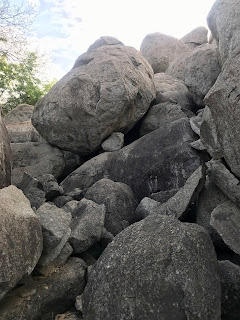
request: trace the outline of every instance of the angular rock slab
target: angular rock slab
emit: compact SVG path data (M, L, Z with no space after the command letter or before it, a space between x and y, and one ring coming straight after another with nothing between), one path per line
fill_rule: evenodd
M136 204L133 193L131 189L128 185L121 183L112 181L109 179L102 179L98 181L93 185L89 188L85 195L86 198L91 200L99 204L105 204L106 208L105 221L104 225L107 230L114 235L118 234L118 233L124 229L124 222L132 223L134 219L134 213L136 208Z
M17 319L32 320L48 320L53 319L59 313L67 311L74 306L75 298L83 292L86 282L86 268L85 264L81 259L75 258L70 258L65 265L55 269L52 273L35 279L12 291L10 295L6 297L7 298L0 303L0 320L13 320Z
M189 49L182 41L170 36L157 32L150 34L146 35L141 44L140 51L150 64L152 66L154 73L158 73L166 71L169 65L176 57L178 55L184 52L188 52Z
M211 217L210 224L220 236L226 245L233 251L240 256L240 208L230 200L223 203L216 207L212 212Z
M217 148L218 154L220 149L222 155L233 173L240 179L240 141L239 137L240 119L240 103L239 99L240 89L240 80L239 76L240 72L240 54L238 54L233 57L230 57L224 64L222 71L214 85L205 97L205 102L211 110L212 117L215 127L214 129L217 133L217 139L219 147Z
M203 99L215 82L221 70L220 68L217 49L214 45L205 44L197 47L188 53L181 55L174 60L169 66L166 72L168 74L183 81L193 96L194 101L197 105L201 106L205 106Z
M12 169L11 171L12 163L12 155L10 143L10 140L8 132L2 118L1 111L0 114L0 188L8 187L11 183L11 175Z
M174 218L153 215L127 228L114 238L113 242L109 244L100 258L92 268L87 285L83 294L83 320L118 320L122 319L155 320L159 319L166 320L172 319L185 320L206 319L219 320L221 312L221 293L220 282L217 272L217 261L213 246L209 237L204 229L194 224L181 223Z
M217 0L213 5L208 15L207 20L209 28L211 31L214 38L217 42L219 50L222 66L228 58L233 55L239 50L240 28L240 22L239 18L240 12L239 0Z
M114 181L124 183L130 186L137 201L139 201L144 197L148 196L155 192L181 188L190 175L200 166L201 160L196 151L192 149L188 144L196 138L191 129L188 119L181 119L165 126L146 135L127 146L116 152L104 153L86 162L66 178L61 184L66 193L77 187L83 189L88 188L97 181L103 178L107 178Z
M35 107L32 119L32 123L42 136L50 143L62 149L71 151L80 154L87 154L99 148L101 144L112 132L119 131L125 133L130 130L139 119L145 114L156 94L153 79L153 72L150 66L143 56L136 49L120 45L108 45L99 47L80 56L75 63L73 69L64 76L61 80L57 82L45 97L39 101Z
M31 208L29 201L20 190L13 186L9 186L0 190L0 260L0 299L2 299L6 292L13 288L23 276L32 272L37 263L42 251L42 242L43 244L41 224L38 218Z

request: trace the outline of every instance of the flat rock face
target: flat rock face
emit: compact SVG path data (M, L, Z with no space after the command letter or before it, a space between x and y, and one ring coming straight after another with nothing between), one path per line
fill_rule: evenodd
M11 176L12 154L10 144L10 139L5 125L2 118L1 113L0 115L0 188L2 188L6 187L11 184Z
M23 276L32 272L37 263L42 251L42 233L41 224L38 218L31 208L29 201L20 190L13 186L9 186L0 190L0 196L1 200L0 205L0 219L1 223L0 242L1 251L0 256L0 300L4 296L6 292L13 288Z
M182 119L166 125L146 135L120 150L120 151L102 154L86 162L66 178L61 184L66 193L77 187L84 189L89 187L97 181L103 178L107 178L118 182L122 182L130 186L135 197L139 202L142 198L159 191L165 191L182 187L187 179L200 165L201 161L195 150L193 150L188 144L196 138L187 119Z
M34 106L26 104L22 104L17 106L12 110L4 117L4 121L6 125L18 123L27 121L31 118L34 108Z
M168 102L177 104L184 108L194 111L195 110L195 106L194 106L192 94L191 94L186 86L183 81L173 77L165 73L158 73L154 75L154 83L156 87L156 103Z
M240 104L239 100L240 82L239 73L240 75L240 54L229 58L225 63L221 73L216 82L206 96L205 101L211 111L212 117L215 127L216 132L218 143L217 152L222 155L233 173L240 179L240 142L239 138L240 116ZM206 147L208 149L207 144Z
M240 12L239 0L217 0L212 7L208 15L207 19L208 25L211 31L214 38L217 42L219 49L221 61L222 66L229 57L239 50L240 28L240 22L239 18Z
M134 213L136 208L136 204L133 193L131 189L128 185L121 183L112 181L108 179L101 179L92 186L88 190L85 195L86 198L91 200L99 204L105 204L106 208L105 221L104 225L107 230L114 235L118 234L118 233L124 229L124 222L131 223L134 219Z
M35 127L48 142L60 148L80 154L87 154L99 148L101 144L112 132L117 131L126 132L131 129L138 120L145 114L149 107L151 102L155 97L155 89L153 81L153 73L151 67L145 59L136 49L120 45L109 45L99 47L84 54L78 58L72 70L57 83L53 87L45 97L38 102L33 113L32 122Z
M148 34L143 40L140 49L141 52L153 68L154 73L158 73L166 71L170 63L175 59L177 55L181 54L181 53L189 51L189 49L182 41L170 36L163 34L157 32L157 33Z
M194 102L200 106L204 106L203 99L215 82L220 72L220 68L217 49L215 45L205 44L195 48L191 52L183 54L176 58L169 66L166 72L168 74L183 81L193 96Z
M217 274L217 262L213 246L209 237L203 228L193 224L181 223L174 218L153 215L148 217L140 222L134 224L116 236L112 243L108 245L101 257L93 267L83 296L83 320L118 320L122 319L155 320L159 319L166 320L172 319L185 320L206 319L219 320L221 312L221 294L220 281Z

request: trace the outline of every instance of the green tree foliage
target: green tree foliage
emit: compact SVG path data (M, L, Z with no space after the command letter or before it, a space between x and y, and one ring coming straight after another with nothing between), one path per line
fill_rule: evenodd
M56 81L55 79L51 82L42 82L37 75L38 69L39 67L38 62L38 58L37 53L28 53L27 57L19 63L11 62L13 63L8 62L6 57L2 56L0 59L0 98L3 98L5 101L2 106L3 113L6 114L12 109L18 105L25 103L35 105L38 100L49 91L49 90Z
M29 52L27 48L27 41L29 33L29 29L33 21L34 15L34 10L29 6L27 1L22 1L20 6L11 3L11 0L0 0L0 101L4 115L19 104L26 103L34 105L42 96L46 94L51 87L57 80L53 80L51 83L42 81L39 75L41 69L43 69L44 65L41 61L41 57L37 53Z

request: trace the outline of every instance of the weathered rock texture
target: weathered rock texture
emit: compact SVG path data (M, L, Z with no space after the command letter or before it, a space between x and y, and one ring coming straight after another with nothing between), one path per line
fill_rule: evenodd
M240 22L239 18L240 12L239 0L217 0L214 4L209 13L207 19L208 25L212 33L213 37L217 42L220 54L221 60L222 66L228 58L235 55L239 50L240 28Z
M178 189L183 186L188 177L199 167L201 161L195 150L190 147L189 143L194 140L195 136L190 127L189 120L185 119L180 120L167 125L146 135L120 150L120 151L102 154L86 162L66 178L61 184L66 193L77 187L83 189L87 188L100 179L105 178L124 183L130 186L133 192L135 197L138 201L154 192L174 189Z
M1 302L0 307L0 316L1 320L14 320L18 319L31 320L48 320L53 319L59 313L67 311L74 306L75 298L78 295L82 294L86 281L86 276L85 263L80 259L71 257L65 265L55 269L51 274L35 278L14 291Z
M191 94L186 86L183 81L173 77L165 73L158 73L154 75L154 82L156 89L156 103L160 103L165 102L175 103L181 106L181 107L195 111L196 106L194 105L193 100L192 94Z
M193 97L195 103L201 106L205 106L204 105L203 99L215 82L221 70L220 68L217 49L214 45L206 44L194 48L191 52L183 54L176 58L169 66L166 72L170 75L183 81L188 88Z
M0 188L6 187L11 184L11 176L12 156L10 144L10 139L5 125L2 119L2 116L0 111Z
M119 232L123 230L126 222L131 223L134 219L134 214L136 207L136 203L134 199L133 193L131 189L128 185L121 183L112 181L108 179L102 179L97 182L91 187L87 190L85 197L99 204L105 204L106 208L105 221L104 225L107 230L114 235L118 234Z
M141 44L140 50L141 52L153 68L154 73L165 72L171 62L175 59L177 55L181 54L181 53L189 51L189 48L182 41L170 36L157 32L156 33L148 34L143 40Z
M101 46L82 55L77 59L72 70L57 83L53 87L45 97L39 101L35 107L32 119L33 124L43 137L50 143L60 148L80 154L87 154L99 148L104 140L114 131L128 132L134 125L144 114L148 109L152 100L155 98L155 89L153 81L153 73L151 68L145 59L136 49L120 45L111 45L109 46Z
M198 27L196 28L184 36L184 37L180 39L191 48L195 48L197 46L204 44L208 42L208 30L204 27Z
M23 276L32 272L37 263L42 251L42 235L41 224L38 218L31 208L29 201L20 190L13 186L9 186L0 190L0 224L1 228L0 237L0 299L2 299L6 292L13 288Z
M153 215L135 224L121 232L106 249L98 261L93 267L83 296L83 320L114 320L127 319L150 320L161 319L165 320L174 319L213 319L219 320L221 311L221 294L220 283L217 273L217 261L211 241L204 229L196 225L181 223L174 218Z

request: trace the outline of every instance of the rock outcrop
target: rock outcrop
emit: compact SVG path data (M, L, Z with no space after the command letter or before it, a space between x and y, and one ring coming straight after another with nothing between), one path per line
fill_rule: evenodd
M32 123L44 138L50 143L62 149L68 150L80 154L87 154L99 148L101 144L112 132L119 131L124 133L129 131L134 125L146 112L155 96L155 89L153 81L153 73L151 68L145 59L136 49L120 45L107 45L99 47L80 56L76 61L73 69L56 84L53 87L45 97L39 101L35 107L32 119Z

